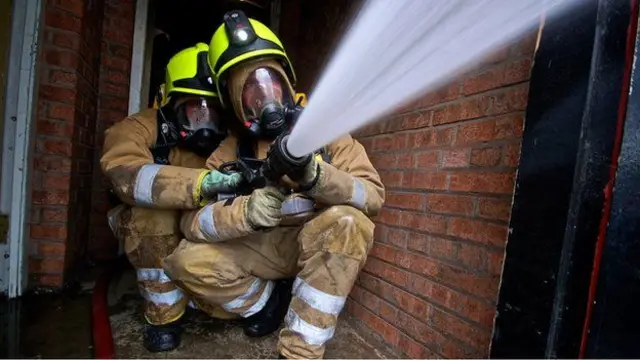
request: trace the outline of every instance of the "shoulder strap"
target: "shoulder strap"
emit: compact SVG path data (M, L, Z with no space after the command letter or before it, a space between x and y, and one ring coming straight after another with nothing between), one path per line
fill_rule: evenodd
M169 158L170 152L172 147L176 146L177 140L177 130L174 124L166 119L162 110L158 108L156 117L157 121L157 137L154 146L150 150L153 156L155 164L164 165L170 165Z

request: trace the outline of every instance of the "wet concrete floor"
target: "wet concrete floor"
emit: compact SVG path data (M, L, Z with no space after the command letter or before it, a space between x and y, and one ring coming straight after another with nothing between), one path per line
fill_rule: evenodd
M55 294L28 294L16 300L0 300L0 358L92 358L91 321L91 297L88 291L73 290Z
M142 302L138 294L133 271L127 271L118 279L112 282L109 297L111 325L116 349L116 357L121 358L270 358L278 358L276 350L277 332L264 338L254 339L246 337L237 322L213 319L195 310L188 313L181 346L176 350L161 354L148 353L142 345L143 318L141 314ZM399 357L390 349L385 347L377 337L357 327L355 320L345 316L341 320L335 336L327 346L325 358L374 359Z

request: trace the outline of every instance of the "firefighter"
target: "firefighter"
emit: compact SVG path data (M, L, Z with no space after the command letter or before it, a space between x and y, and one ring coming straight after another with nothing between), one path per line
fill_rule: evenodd
M144 316L147 322L143 336L144 346L151 352L167 351L175 348L180 344L181 319L188 302L187 296L171 282L161 267L161 259L172 252L182 238L179 228L181 210L199 208L205 199L210 198L220 191L231 191L240 179L240 175L228 175L204 169L206 158L214 151L227 133L220 121L220 103L207 62L208 45L200 43L175 54L167 64L165 85L160 90L159 105L128 117L106 130L103 152L100 163L102 171L110 181L114 193L122 203L109 212L109 222L116 236L123 242L127 257L136 269L139 288L145 300ZM218 317L226 317L218 311Z
M305 164L284 178L279 187L287 186L286 192L271 186L257 188L248 194L211 202L199 210L186 212L181 221L181 228L186 238L163 262L164 269L179 286L187 290L200 301L219 306L242 317L257 319L244 329L248 336L260 336L276 330L284 317L285 326L279 335L278 352L285 358L319 358L323 356L326 342L332 338L338 317L372 246L374 225L370 218L378 213L384 201L384 188L379 176L371 164L362 145L348 135L324 147ZM287 114L295 113L294 92L295 74L279 39L263 23L247 18L240 10L225 14L223 25L214 33L210 46L209 63L216 75L218 90L224 105L233 111L239 120L229 135L207 160L207 167L216 169L240 157L264 159L274 139L281 139L293 123ZM292 294L288 284L281 279L294 278Z

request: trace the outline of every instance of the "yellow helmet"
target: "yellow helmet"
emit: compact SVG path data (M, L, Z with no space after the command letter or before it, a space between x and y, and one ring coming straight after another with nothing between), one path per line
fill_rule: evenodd
M224 24L218 27L212 38L208 55L208 61L216 79L217 91L222 94L226 75L229 69L238 64L251 59L262 58L273 58L280 61L291 85L295 85L296 81L295 73L288 57L280 40L267 26L256 20L248 18L242 11L237 10L229 12L224 15Z
M169 102L172 95L177 93L211 97L218 97L213 81L212 73L207 63L207 55L210 47L203 43L197 43L195 46L184 49L173 56L169 61L166 68L166 77L164 87L163 105Z

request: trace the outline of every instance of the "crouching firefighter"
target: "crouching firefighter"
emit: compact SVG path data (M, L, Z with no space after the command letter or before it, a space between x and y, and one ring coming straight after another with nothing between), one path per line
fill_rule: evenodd
M338 317L372 246L374 227L370 217L377 214L384 201L384 188L362 145L347 135L318 151L288 164L275 147L282 145L295 117L294 89L295 74L280 41L267 27L237 11L225 14L225 23L214 33L210 46L209 63L217 77L218 89L225 106L232 109L239 120L228 136L207 160L207 168L224 169L239 161L247 165L253 156L271 172L267 186L250 189L244 194L210 203L199 210L186 212L181 221L181 228L187 238L163 261L165 270L175 282L199 300L245 317L259 317L245 332L252 336L265 334L276 329L284 316L285 326L279 335L278 352L285 358L323 358L326 342L332 338ZM282 279L294 278L291 299L288 306L290 291Z
M185 294L171 282L161 267L161 259L172 252L182 238L179 228L181 210L198 209L205 199L215 197L218 192L233 190L241 178L237 175L231 176L205 169L205 161L226 135L227 131L220 125L220 104L207 62L208 45L201 43L178 53L170 59L166 68L165 97L161 99L159 109L148 109L128 117L106 130L101 165L102 171L110 181L113 191L123 203L109 211L109 222L116 236L123 242L128 259L136 269L138 284L145 301L144 315L148 324L143 333L144 345L151 352L166 351L176 348L180 344L181 319L189 300Z

